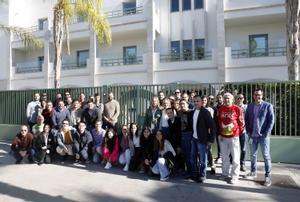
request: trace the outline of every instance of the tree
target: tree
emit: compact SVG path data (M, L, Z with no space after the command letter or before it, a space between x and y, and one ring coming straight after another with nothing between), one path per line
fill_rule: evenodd
M286 0L286 22L287 44L287 52L288 72L289 80L299 80L299 55L300 51L299 42L299 36L300 32L299 28L300 22L300 4L299 0Z
M64 40L66 41L67 51L70 55L70 48L69 35L68 24L71 18L75 16L79 16L84 18L89 24L91 28L95 33L99 44L107 43L111 43L111 36L110 27L104 14L102 10L103 4L103 0L78 0L74 1L66 0L58 0L54 7L53 33L54 45L54 78L54 82L55 88L60 88L60 76L62 61L62 49Z

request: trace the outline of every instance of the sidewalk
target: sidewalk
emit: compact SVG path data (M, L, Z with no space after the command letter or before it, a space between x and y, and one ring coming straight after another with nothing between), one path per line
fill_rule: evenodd
M199 201L262 201L299 201L300 191L300 166L296 165L278 164L273 164L272 180L273 184L271 187L265 187L261 185L263 180L263 164L259 162L259 175L257 181L251 181L241 178L238 184L234 185L230 185L220 179L221 168L219 164L217 168L217 175L213 176L208 175L208 180L203 184L198 184L184 179L180 176L171 177L168 181L162 182L155 178L150 178L142 174L131 172L125 173L119 168L113 168L108 171L103 169L102 165L90 164L86 165L80 164L74 164L71 162L50 164L39 166L35 164L27 164L15 165L13 157L8 154L10 145L0 142L0 201L39 201L101 201L181 201L190 202ZM249 161L247 165L249 169Z

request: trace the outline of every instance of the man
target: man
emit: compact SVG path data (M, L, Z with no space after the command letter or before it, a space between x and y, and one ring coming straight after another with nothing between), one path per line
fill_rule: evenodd
M104 129L109 128L114 128L116 132L117 130L117 124L118 118L120 114L120 107L119 102L114 99L114 96L112 92L111 91L108 95L108 100L105 104L104 106L103 119L103 125Z
M83 110L82 114L81 121L86 123L86 126L89 131L93 130L92 129L95 125L96 121L101 121L102 119L102 115L100 111L95 105L92 101L93 100L89 100L87 103L87 108Z
M163 91L159 91L158 93L159 105L160 106L162 106L164 98L165 98L165 95Z
M217 103L214 109L216 113L215 112L214 118L217 129L216 137L217 147L217 156L215 160L215 163L221 163L221 155L219 139L220 132L218 131L220 131L218 121L218 112L219 108L223 105L223 95L219 93L218 95L217 93L216 100Z
M40 133L43 131L44 125L44 117L42 115L38 115L37 118L37 122L34 126L33 124L32 131L32 133L35 137Z
M240 144L241 153L240 156L240 171L241 171L245 172L246 170L245 164L246 154L246 141L247 137L246 130L244 127L243 133L242 133L239 138ZM238 94L236 98L237 98L236 101L237 106L239 106L242 110L244 115L245 115L247 107L246 103L245 105L244 102L244 95L242 94Z
M51 127L51 129L53 125L52 120L52 116L54 111L53 107L53 103L50 101L48 101L46 105L46 110L45 108L42 112L42 114L45 120L44 121L45 124L49 124Z
M210 165L211 169L210 174L212 174L212 175L216 174L215 167L212 154L212 145L209 145L208 148L208 164ZM204 96L201 96L202 104L203 107L210 112L212 118L214 119L214 115L215 115L213 108L211 108L208 104L208 97Z
M57 129L61 128L63 120L67 119L69 122L70 118L70 114L69 110L65 107L63 99L58 101L58 105L54 110L52 115L52 119L53 127Z
M32 149L32 145L33 135L28 131L28 127L26 125L22 125L20 129L20 133L17 134L14 138L12 142L11 148L13 155L16 160L16 164L20 164L25 156L28 154L28 159L30 163L34 163L33 162L34 151Z
M194 107L192 102L189 102L189 97L187 93L183 93L182 95L182 99L186 101L188 103L188 107L189 109L193 109L193 107Z
M72 108L70 112L70 125L73 127L77 128L77 124L81 121L82 113L83 111L78 100L74 100L72 104Z
M151 104L147 110L146 111L144 125L144 127L148 127L150 128L152 133L155 133L159 128L160 121L161 115L161 111L159 107L159 99L157 96L153 96L151 100Z
M180 100L181 98L181 91L178 89L176 89L175 92L174 96L176 97L174 98Z
M55 136L57 137L57 142L58 146L56 147L56 151L59 155L63 156L70 155L68 156L73 156L73 151L74 137L77 136L78 136L76 129L70 126L69 125L69 121L67 120L63 120L62 123L61 129L57 131L56 132Z
M89 155L87 154L92 153L88 151L90 150L92 145L91 144L93 140L90 132L86 130L86 125L84 122L80 122L78 125L78 131L77 135L74 136L74 148L75 158L75 162L79 162L81 160L85 161L87 164L89 161Z
M168 118L169 131L169 135L167 138L171 144L174 149L176 153L175 160L175 164L174 168L178 171L179 169L184 168L184 160L182 155L181 142L181 118L177 116L175 116L174 111L175 110L171 108L166 109L166 110L169 120Z
M101 103L101 99L99 94L97 93L95 93L94 96L95 102L95 106L100 110L101 116L102 116L104 109L104 105L105 104Z
M34 96L34 100L30 102L27 106L26 115L29 127L30 127L30 131L32 131L32 126L37 123L37 117L40 112L41 114L41 108L40 97L39 93L35 93Z
M226 181L230 179L229 183L234 184L238 182L239 178L240 164L239 160L240 158L240 154L239 137L242 133L244 129L244 116L242 110L237 106L233 104L234 96L230 93L226 93L223 95L224 105L220 107L218 111L219 129L220 134L219 137L219 141L221 150L222 162L222 174ZM231 179L229 178L230 160L230 154L232 158Z
M192 127L193 125L193 134L191 152L192 177L193 180L197 182L204 182L206 179L207 157L208 153L208 145L212 144L214 141L216 129L214 122L208 110L204 109L202 105L202 101L200 96L195 96L194 99L195 110L193 112ZM200 154L200 173L198 173L199 169L197 163L197 158Z
M256 169L257 151L259 144L263 155L265 166L265 179L264 186L271 186L271 167L270 144L270 136L272 129L274 125L274 113L272 104L267 102L263 101L263 89L256 89L254 92L254 102L248 105L246 112L245 118L247 135L249 135L251 164L251 172L246 176L249 178L256 178Z

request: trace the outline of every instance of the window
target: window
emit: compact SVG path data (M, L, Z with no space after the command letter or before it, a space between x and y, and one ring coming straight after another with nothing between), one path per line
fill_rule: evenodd
M179 60L180 58L180 41L171 41L171 60Z
M192 40L183 40L183 60L192 60Z
M268 35L266 34L261 34L259 35L249 35L249 55L250 57L254 57L267 56L268 54Z
M171 12L178 12L179 10L179 0L171 0Z
M194 0L194 8L197 9L202 9L203 7L203 0Z
M205 40L203 39L195 39L195 58L196 60L203 59L205 56Z
M78 67L82 67L87 65L87 60L89 57L89 50L79 50L81 51L77 51L77 65Z
M191 0L182 0L182 9L183 11L187 10L191 10Z
M135 46L132 46L128 47L123 47L123 59L124 64L135 64L137 59L137 47Z
M123 14L126 15L135 14L136 12L136 2L127 2L125 3L124 1L123 6Z
M38 68L42 69L42 66L44 62L44 56L39 56L38 59Z
M38 30L43 30L44 28L44 22L47 21L47 18L41 18L43 19L38 19Z

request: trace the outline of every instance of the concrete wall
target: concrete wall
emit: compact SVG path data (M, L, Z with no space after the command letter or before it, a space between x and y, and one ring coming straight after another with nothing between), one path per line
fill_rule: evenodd
M267 6L277 4L282 4L286 2L283 0L267 0L269 1L255 0L248 1L240 0L224 0L224 8L225 10L238 9L253 7L262 6Z

